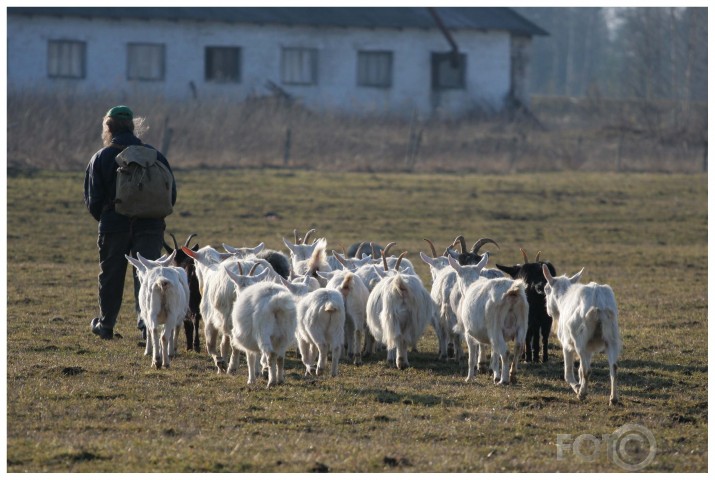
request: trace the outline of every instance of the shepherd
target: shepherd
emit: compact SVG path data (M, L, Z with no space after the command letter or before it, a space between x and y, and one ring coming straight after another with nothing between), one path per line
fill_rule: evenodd
M84 183L84 202L89 212L98 223L99 274L98 278L99 316L91 320L91 332L105 340L114 339L114 330L121 307L127 266L126 254L136 258L137 254L154 261L160 257L166 225L165 218L176 201L176 185L171 168L166 158L152 146L143 143L138 136L146 130L144 117L135 117L131 109L123 104L108 110L102 121L102 134L103 148L94 154L86 169ZM166 177L163 181L167 194L168 210L141 215L141 201L118 203L118 188L124 188L126 174L137 169L148 170L159 167ZM142 331L142 337L146 340L146 328L140 314L138 295L140 284L137 275L133 270L135 309L137 313L137 328ZM138 190L147 190L146 179L158 179L158 175L131 174L131 180L138 183ZM132 213L127 213L126 207L133 207Z

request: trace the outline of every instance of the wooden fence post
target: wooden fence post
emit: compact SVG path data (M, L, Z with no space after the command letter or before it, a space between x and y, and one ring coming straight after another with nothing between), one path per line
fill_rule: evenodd
M161 152L167 158L170 146L173 133L173 129L169 125L169 120L168 116L165 118L162 135Z
M290 127L286 128L286 133L284 145L284 153L283 162L285 167L289 166L291 154L292 133Z

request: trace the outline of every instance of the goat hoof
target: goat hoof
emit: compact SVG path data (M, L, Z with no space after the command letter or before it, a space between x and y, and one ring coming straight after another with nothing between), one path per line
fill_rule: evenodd
M517 383L517 379L516 375L510 375L509 383L515 383L513 384Z
M584 401L586 399L587 395L586 393L579 393L578 392L577 397L580 401Z
M509 380L501 380L498 382L496 382L496 385L501 386L508 386L510 384Z
M620 402L618 398L610 398L609 401L609 406L615 406L620 405Z

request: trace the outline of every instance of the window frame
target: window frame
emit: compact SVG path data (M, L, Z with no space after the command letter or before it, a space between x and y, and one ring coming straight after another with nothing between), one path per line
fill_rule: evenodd
M445 84L440 75L440 66L448 61L451 64L453 52L431 52L431 87L433 91L466 90L467 64L467 54L459 51L458 80L455 84Z
M163 82L166 78L166 44L162 43L142 42L129 42L126 49L127 55L127 67L126 76L128 81L157 82ZM132 55L132 47L159 47L161 56L159 66L160 73L158 77L147 77L140 74L133 76L132 67L132 60L136 61Z
M390 50L358 50L357 55L357 86L371 88L389 89L393 87L394 58L394 52ZM376 59L383 56L388 56L387 81L384 83L379 81L375 82L371 81L368 74L362 75L368 67L361 68L362 65L367 65L363 62Z
M204 81L208 83L225 84L237 84L242 82L242 62L243 56L242 47L238 46L212 45L208 45L204 47ZM236 64L235 67L235 76L218 78L216 76L210 78L208 74L212 73L214 76L215 72L210 72L210 65L215 71L216 66L215 63L209 65L209 52L216 52L221 51L227 53L232 51L235 55Z
M49 39L47 45L47 74L48 78L57 79L74 79L78 80L85 79L87 75L87 42L79 40L67 39ZM52 72L53 61L52 59L53 51L53 45L55 45L60 49L64 46L76 46L80 48L79 52L80 58L80 68L81 72L79 74L69 73L62 73L63 67L60 63L60 59L56 59L59 73Z
M281 76L281 83L286 85L313 86L318 84L318 49L309 47L281 47L281 58L280 62ZM310 65L308 70L310 78L307 80L300 79L296 80L286 78L287 74L286 53L305 53L310 56L309 61ZM303 73L302 69L300 73Z

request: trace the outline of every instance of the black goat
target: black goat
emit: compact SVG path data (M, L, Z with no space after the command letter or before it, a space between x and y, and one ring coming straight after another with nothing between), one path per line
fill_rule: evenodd
M547 267L552 276L556 276L556 270L550 262L543 262L539 260L541 252L539 251L534 262L529 262L526 252L520 248L524 259L524 264L518 264L514 266L503 266L496 263L496 267L510 276L514 279L523 279L527 285L526 292L529 308L528 326L526 335L525 362L538 362L540 350L539 334L540 332L543 347L542 362L548 362L548 340L552 325L552 318L547 314L544 288L546 281L542 268L543 264Z
M365 255L371 255L375 261L382 257L381 256L383 249L383 247L377 244L370 242L362 242L358 243L356 242L349 247L346 253L346 257L352 257L360 259Z
M187 275L189 287L189 310L184 321L184 327L187 343L187 350L200 351L199 332L201 316L200 310L201 296L193 258L189 257L178 245L176 239L172 233L169 233L173 240L174 245L173 249L164 241L164 249L170 254L175 251L174 265L184 269ZM188 248L189 243L196 234L191 234L187 239L184 246ZM190 250L197 251L200 247L196 243Z
M257 258L264 259L271 265L277 274L286 279L290 278L290 271L291 267L289 258L281 252L274 250L266 249L259 252L256 256Z
M467 251L466 243L464 236L459 235L452 244L453 245L448 246L445 252L445 256L449 255L455 258L460 265L476 265L481 261L482 257L479 253L480 248L490 242L499 248L499 245L493 240L489 238L480 238L472 247L471 251ZM461 252L457 252L454 247L459 244Z

